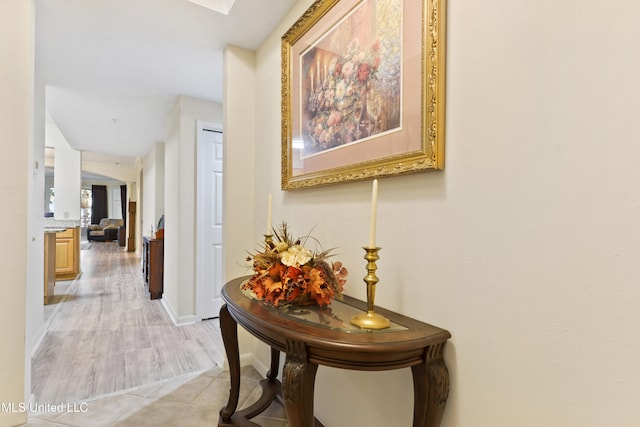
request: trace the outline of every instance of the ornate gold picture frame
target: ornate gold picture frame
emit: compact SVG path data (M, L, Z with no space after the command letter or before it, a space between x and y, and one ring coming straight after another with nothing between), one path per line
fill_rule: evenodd
M282 189L291 190L378 177L440 169L444 167L445 59L445 0L317 0L282 37Z

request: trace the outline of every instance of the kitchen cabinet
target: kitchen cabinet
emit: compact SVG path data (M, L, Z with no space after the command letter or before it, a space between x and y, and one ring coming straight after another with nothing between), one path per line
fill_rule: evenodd
M55 258L55 280L74 280L80 273L80 227L73 227L61 232L56 233Z

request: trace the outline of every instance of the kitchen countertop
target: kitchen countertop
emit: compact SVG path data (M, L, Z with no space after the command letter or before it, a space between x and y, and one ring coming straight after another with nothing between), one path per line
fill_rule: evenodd
M80 226L80 220L58 219L48 218L44 218L44 229L51 228L74 228Z
M55 227L44 227L44 233L55 233L62 232L67 230L67 228Z
M44 218L44 233L54 233L66 231L69 228L75 228L80 226L80 220L63 220L48 218Z

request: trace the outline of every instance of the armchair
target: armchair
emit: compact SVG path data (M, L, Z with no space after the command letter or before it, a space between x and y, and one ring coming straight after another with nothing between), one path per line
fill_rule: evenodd
M120 219L104 218L101 219L99 224L93 224L89 225L87 232L87 239L90 241L110 241L118 239L118 228L124 225L124 220Z

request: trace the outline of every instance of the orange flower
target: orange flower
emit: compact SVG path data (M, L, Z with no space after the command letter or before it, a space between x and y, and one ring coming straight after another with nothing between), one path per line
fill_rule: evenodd
M277 263L275 264L269 268L268 273L271 278L275 280L279 280L280 277L284 268L283 264Z
M262 281L252 281L254 282L250 282L251 288L254 293L255 293L257 298L260 299L264 298L265 293L265 289L263 285Z
M281 281L277 282L271 279L267 279L266 278L264 288L265 286L266 291L270 293L275 292L281 292L283 288L283 285Z
M265 301L270 302L275 306L277 306L279 301L285 296L280 292L268 292L265 297Z
M296 281L298 277L302 272L301 270L295 267L291 266L289 266L284 273L283 278L286 282L292 281Z
M317 294L322 293L322 286L325 282L321 274L321 271L317 269L312 269L309 273L309 279L308 290L313 293Z

